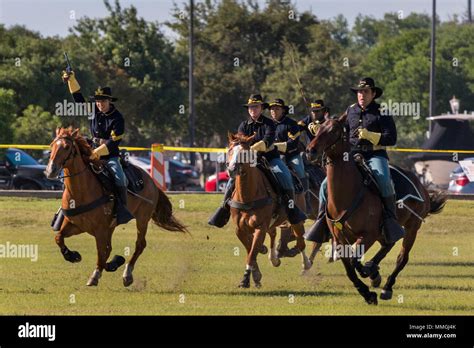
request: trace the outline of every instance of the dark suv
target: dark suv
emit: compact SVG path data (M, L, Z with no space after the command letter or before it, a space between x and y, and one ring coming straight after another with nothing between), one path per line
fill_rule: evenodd
M38 163L35 159L25 152L19 149L10 148L6 150L0 149L0 189L40 190L63 190L63 183L59 180L50 180L45 177L44 172L46 166Z

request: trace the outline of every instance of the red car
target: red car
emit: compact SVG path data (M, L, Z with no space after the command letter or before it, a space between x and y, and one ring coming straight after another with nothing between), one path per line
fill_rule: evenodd
M220 171L218 175L218 190L216 190L216 176L215 174L208 177L205 184L205 191L208 192L213 192L217 191L222 192L224 191L226 186L229 179L229 175L228 175L227 171Z

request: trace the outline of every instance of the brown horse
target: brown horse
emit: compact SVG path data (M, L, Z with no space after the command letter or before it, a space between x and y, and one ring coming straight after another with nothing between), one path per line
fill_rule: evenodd
M278 198L265 175L249 160L250 146L254 136L248 137L240 134L234 135L229 133L229 144L227 168L231 177L235 178L235 187L230 204L231 215L236 227L237 236L247 250L246 268L243 278L238 287L246 288L250 287L250 276L252 275L256 287L260 287L262 275L257 264L257 256L258 252L265 253L264 241L267 232L274 231L276 227L287 221L286 209L278 203ZM303 223L291 226L298 240L296 246L302 254L303 259L308 259L304 253L305 244ZM271 236L271 243L270 260L274 266L279 266L279 261L275 255L275 232Z
M317 132L316 136L307 147L307 154L309 158L324 153L327 159L326 165L327 173L327 223L335 240L342 250L349 250L341 256L348 276L358 291L369 304L377 304L377 294L373 292L358 278L356 270L364 277L369 276L374 287L378 287L382 281L377 266L396 243L387 244L381 232L382 220L382 202L378 195L364 186L363 179L355 161L351 156L347 156L350 152L350 147L344 127L347 113L336 119L328 119ZM424 218L431 214L440 212L443 208L447 198L438 194L430 194L419 181L416 176L409 172L403 172L412 181L423 198L423 202L412 200L408 201L401 206L397 204L397 217L400 224L404 226L405 232L400 253L394 270L387 280L379 297L384 300L391 299L393 292L392 288L399 273L406 265L418 231ZM360 260L360 252L366 252L377 240L382 247L371 260L362 267ZM354 243L359 255L355 256L351 247Z
M64 183L65 187L62 199L62 210L79 209L80 213L73 216L65 216L60 231L56 234L55 239L65 260L73 263L81 261L81 255L76 251L69 250L64 241L65 238L85 232L95 237L98 256L97 265L87 283L88 286L97 286L104 269L110 272L115 271L125 260L120 256L116 256L111 262L107 262L112 250L112 235L116 225L116 220L113 216L113 203L108 199L102 200L103 197L109 198L109 194L103 191L103 187L91 169L89 157L93 151L86 141L79 133L79 129L65 128L57 128L56 137L51 144L51 153L48 165L45 172L48 178L56 178L62 169L64 169ZM147 245L145 237L150 219L159 226L169 231L187 232L186 228L173 216L171 203L167 196L156 186L150 176L143 172L144 188L140 194L143 198L128 195L128 209L136 217L137 237L134 253L126 265L123 275L123 283L126 287L133 283L133 269L138 258ZM102 165L99 160L93 163L98 166ZM117 262L116 258L121 258L121 262Z

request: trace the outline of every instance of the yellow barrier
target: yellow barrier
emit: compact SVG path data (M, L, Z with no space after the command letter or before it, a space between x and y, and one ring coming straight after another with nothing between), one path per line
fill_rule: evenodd
M419 152L432 153L457 153L474 154L474 150L438 150L426 149L404 148L387 148L386 151L399 152L411 152L415 153ZM228 150L225 148L211 148L189 147L185 147L163 146L164 151L189 152L196 152L219 153L225 152ZM16 148L21 149L42 150L46 150L50 148L49 145L34 145L12 144L0 144L0 148ZM120 147L120 149L124 149L128 151L151 151L151 147Z

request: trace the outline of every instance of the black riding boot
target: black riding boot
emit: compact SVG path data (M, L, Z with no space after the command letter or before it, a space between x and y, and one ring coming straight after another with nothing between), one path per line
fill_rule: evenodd
M304 238L309 241L320 243L323 243L329 241L330 233L329 227L328 227L326 219L326 211L325 213L326 206L320 203L317 219L310 229L305 233Z
M283 198L283 202L282 202L285 206L289 222L293 225L300 223L305 221L307 217L306 216L296 205L295 195L294 191L286 191L282 197Z
M227 189L224 195L224 198L222 204L208 220L208 224L216 227L221 228L227 224L230 217L230 207L228 206L228 202L231 198L233 190L235 185L231 184Z
M60 229L64 220L64 214L62 210L62 208L59 208L53 219L51 223L51 228L52 226L53 231L60 231Z
M396 218L396 200L395 195L391 196L382 198L385 209L384 218L383 225L384 223L384 233L386 239L389 244L397 242L399 239L403 238L405 234L405 230L401 227Z
M116 187L117 193L116 209L117 219L117 225L125 224L129 222L130 220L134 219L134 217L130 212L127 207L127 187L122 186L118 186Z

